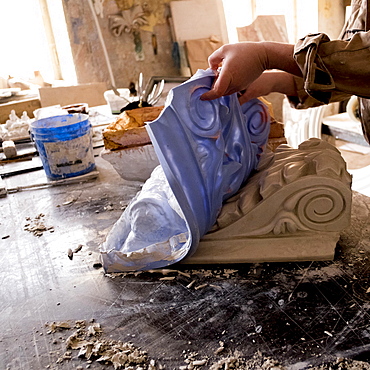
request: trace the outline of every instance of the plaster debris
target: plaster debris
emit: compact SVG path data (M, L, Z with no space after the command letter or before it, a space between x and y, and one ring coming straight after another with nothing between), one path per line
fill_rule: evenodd
M185 370L189 370L198 369L206 364L207 364L208 360L207 358L204 358L200 360L198 360L195 358L199 355L198 354L197 352L191 352L189 353L185 353L185 358L184 362L188 365L181 366L178 368Z
M194 288L196 290L202 289L206 287L207 286L209 285L206 283L204 284L202 284Z
M207 362L207 360L205 359L201 360L196 360L192 362L192 365L195 366L204 366Z
M214 355L217 355L224 351L225 348L224 343L225 342L220 341L219 343L219 347L216 349L214 353L216 354Z
M61 204L65 206L66 205L68 205L74 203L77 199L78 198L72 197L73 198L69 198L64 202Z
M259 351L250 359L246 359L241 356L237 351L236 353L230 356L221 359L215 363L210 366L209 370L227 370L231 369L246 370L253 370L257 369L262 370L287 370L284 366L280 365L278 361L268 357L263 356Z
M42 236L45 231L55 232L54 231L54 227L52 226L46 226L43 219L44 219L45 215L41 213L38 215L33 219L29 217L25 217L27 222L24 227L24 230L28 231L39 237Z
M71 329L71 327L70 323L66 322L54 322L52 323L48 323L44 324L48 327L49 327L49 331L47 332L48 334L53 333L54 333L57 331Z
M77 246L73 251L74 253L78 253L83 247L83 245L81 244Z
M222 290L222 287L218 285L213 284L209 284L210 287L220 290Z
M193 280L185 287L189 289L195 284L195 282L197 281Z
M77 330L67 337L64 342L65 346L65 351L56 361L57 364L79 358L86 361L86 368L90 367L94 362L101 363L105 365L113 365L114 369L156 370L158 368L154 359L148 359L147 353L134 346L132 343L113 340L104 338L102 328L100 323L92 323L86 328L86 320L77 320L74 325L67 322L56 322L47 324L50 329L48 333L52 334L59 330L77 328ZM73 351L78 351L75 355Z
M95 323L97 324L90 325L88 328L87 334L90 336L93 336L97 334L97 333L101 333L102 331L101 327L99 323Z
M2 146L3 152L6 158L13 158L17 156L17 150L14 141L10 140L6 140L8 141L3 141Z
M81 245L79 245L73 250L70 248L69 247L67 253L70 260L72 260L75 253L77 253L82 250L83 245L79 244Z
M367 362L353 360L349 359L339 358L337 360L332 362L323 364L316 367L313 367L309 369L312 370L335 370L333 369L340 370L370 370L370 364Z

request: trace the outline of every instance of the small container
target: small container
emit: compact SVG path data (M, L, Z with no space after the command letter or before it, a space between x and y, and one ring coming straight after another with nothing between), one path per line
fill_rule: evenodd
M79 104L74 104L63 106L62 109L67 110L69 114L77 113L88 114L88 108L89 108L87 103L77 103Z
M113 90L109 90L105 91L104 96L104 97L108 104L111 110L112 114L119 114L121 113L121 109L125 107L128 104L134 101L135 99L136 98L130 96L130 90L126 88L118 89L117 89L119 93L122 97L116 95Z
M42 119L33 122L30 127L31 131L31 137L34 141L42 162L46 174L49 179L54 180L82 175L95 169L92 141L92 127L86 114L69 114L67 115L55 116Z

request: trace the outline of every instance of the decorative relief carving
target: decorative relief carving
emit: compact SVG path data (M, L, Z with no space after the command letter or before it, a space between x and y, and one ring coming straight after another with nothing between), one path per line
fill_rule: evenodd
M244 225L242 233L229 235L235 237L240 236L265 235L271 233L275 235L296 233L298 231L338 231L345 227L349 219L351 199L351 177L346 170L346 165L338 150L330 144L319 139L310 139L300 145L298 149L293 149L285 145L280 146L275 153L266 154L261 160L258 168L258 172L251 177L246 185L232 198L226 201L214 227L213 232L224 229L247 216L249 222Z
M149 24L142 9L140 5L136 5L126 10L122 10L120 14L116 15L111 15L107 18L109 18L109 28L112 34L116 37L120 36L124 33L132 33L136 32L143 26Z

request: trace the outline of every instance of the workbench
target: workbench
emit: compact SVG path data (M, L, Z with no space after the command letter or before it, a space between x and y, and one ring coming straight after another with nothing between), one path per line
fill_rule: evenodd
M95 321L101 325L103 337L118 341L129 342L147 352L149 358L155 360L157 368L185 369L190 360L197 360L195 368L206 369L216 362L231 356L238 356L259 369L268 361L279 368L301 369L336 360L339 356L370 362L370 294L366 293L370 285L369 266L370 244L369 214L370 198L355 192L353 198L352 225L342 233L334 261L320 262L247 264L228 266L170 266L171 271L155 271L132 274L105 275L99 264L98 247L127 204L140 188L140 184L128 182L119 177L110 164L98 156L99 149L95 149L98 177L86 182L18 191L0 199L1 220L0 261L0 369L85 369L113 369L112 365L79 358L74 350L62 360L58 360L66 353L65 340L74 331L73 326L77 320ZM43 169L5 178L6 188L46 181ZM28 225L38 218L46 224L46 230L37 236ZM71 329L51 332L49 324L55 322L71 322ZM67 252L79 250L70 259Z

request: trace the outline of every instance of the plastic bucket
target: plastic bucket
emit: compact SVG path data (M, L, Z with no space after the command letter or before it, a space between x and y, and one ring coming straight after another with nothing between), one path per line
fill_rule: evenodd
M30 126L31 137L34 141L42 162L45 171L48 178L53 180L77 176L87 173L93 170L95 166L92 143L92 128L87 115L83 114L70 114L58 116L50 117L34 121Z

